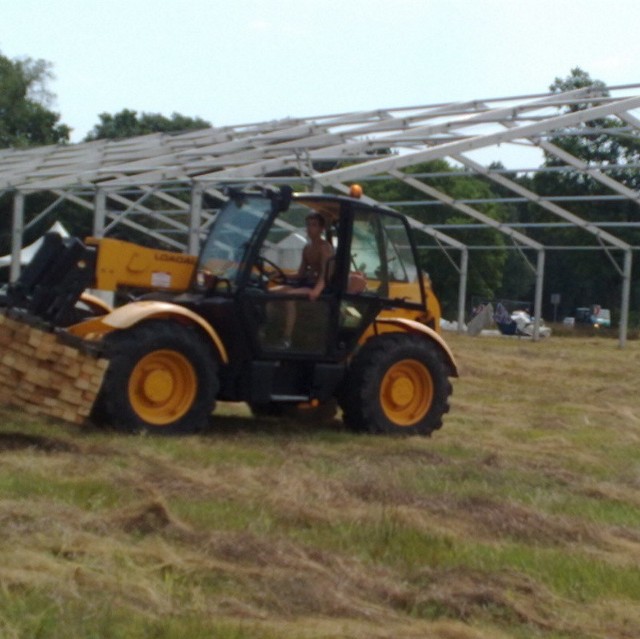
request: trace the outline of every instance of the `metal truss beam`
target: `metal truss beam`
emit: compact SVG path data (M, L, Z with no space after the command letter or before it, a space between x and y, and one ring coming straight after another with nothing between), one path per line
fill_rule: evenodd
M634 247L604 228L615 229L613 225L584 220L559 204L570 199L564 194L545 198L523 187L508 174L541 171L576 171L598 182L611 193L598 199L625 199L640 205L640 194L616 178L613 169L632 169L634 165L604 166L585 162L557 146L557 137L590 134L640 138L640 84L606 88L588 87L564 93L547 93L322 115L311 118L289 118L173 134L155 134L119 141L100 140L76 145L20 150L0 150L0 193L13 197L12 254L19 254L26 218L33 224L52 213L65 199L83 207L94 219L94 233L99 234L119 223L183 250L193 251L216 214L204 204L211 197L222 202L225 198L218 188L224 184L300 182L317 188L331 187L344 192L347 182L383 179L401 180L439 203L463 213L478 222L466 228L492 227L509 237L520 251L529 249L537 251L536 277L541 286L540 269L544 269L544 250L553 248L536 242L512 225L499 223L475 208L480 201L458 201L427 183L435 174L407 174L406 168L431 160L450 159L470 170L446 174L450 177L482 175L508 189L515 196L492 201L530 201L562 220L593 235L607 253L622 249L624 256L622 267L614 260L623 281L622 309L629 309L628 287ZM558 159L562 166L519 169L484 167L475 153L497 152L502 148L538 149ZM460 273L464 273L469 248L441 231L410 218L411 226L429 234L440 246L461 251ZM58 199L34 216L28 209L35 191L50 191ZM152 215L164 228L152 229L129 218L135 214ZM616 117L612 127L579 127L585 122ZM125 212L108 211L108 202L116 202ZM174 190L183 190L189 197L176 197ZM579 108L567 113L561 111L572 104ZM185 242L177 242L175 233L184 234Z
M454 157L463 153L505 143L521 138L526 138L541 134L547 131L561 129L570 125L607 116L611 114L616 114L640 107L640 96L623 100L614 104L609 104L550 118L542 122L516 127L508 130L484 135L480 135L456 142L446 143L420 151L410 152L403 155L387 157L326 172L318 178L322 183L329 183L336 180L343 181L352 181L371 175L383 173L432 160Z
M486 170L484 166L462 155L453 155L455 160L474 170L478 174L484 175L495 182L526 198L533 203L538 205L542 208L586 231L618 248L626 249L630 248L629 244L621 240L615 236L589 222L552 202L542 199L534 192L506 177L501 175L493 174Z

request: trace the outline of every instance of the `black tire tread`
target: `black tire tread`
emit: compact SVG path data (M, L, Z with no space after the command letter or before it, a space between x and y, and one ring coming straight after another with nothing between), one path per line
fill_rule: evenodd
M204 427L208 416L213 410L218 389L217 361L213 352L193 329L168 320L150 320L128 329L111 334L107 343L109 363L93 416L96 421L109 424L115 429L127 432L147 431L156 434L188 434ZM159 427L145 423L135 412L128 400L125 377L136 362L145 354L161 348L172 348L188 356L198 375L198 392L193 405L187 414L173 424Z
M441 427L443 417L449 410L449 398L452 392L452 387L448 377L448 370L436 344L420 336L403 333L387 333L372 338L364 344L352 360L344 386L344 390L339 399L345 424L354 431L362 432L402 434L409 435L417 434L427 436ZM404 427L391 424L381 413L379 405L379 389L382 378L388 368L399 357L416 357L426 363L435 383L435 394L431 409L422 421L414 426Z

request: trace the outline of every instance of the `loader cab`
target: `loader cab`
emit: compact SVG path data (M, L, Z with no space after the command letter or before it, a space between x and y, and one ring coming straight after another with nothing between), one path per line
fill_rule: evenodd
M251 346L253 358L287 360L342 361L355 347L364 332L385 308L404 309L414 315L425 308L425 293L407 223L402 215L343 196L292 194L284 190L232 193L228 202L219 212L201 253L198 269L198 285L214 296L232 298L237 309L237 323L241 324ZM308 243L307 220L313 215L322 217L324 247L331 246L323 263L324 288L316 300L310 301L308 293L313 282L299 280L302 253Z

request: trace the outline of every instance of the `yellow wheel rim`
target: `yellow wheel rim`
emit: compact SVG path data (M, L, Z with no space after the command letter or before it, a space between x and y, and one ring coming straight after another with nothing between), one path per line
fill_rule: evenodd
M434 387L431 375L427 368L417 360L405 359L394 364L386 373L383 378L380 389L380 402L386 417L397 426L406 427L415 425L426 416L432 404L434 392Z
M138 361L131 374L128 386L128 394L131 405L136 414L147 423L160 426L168 425L184 416L190 409L195 399L197 391L197 376L191 362L180 353L172 350L158 350L148 354Z

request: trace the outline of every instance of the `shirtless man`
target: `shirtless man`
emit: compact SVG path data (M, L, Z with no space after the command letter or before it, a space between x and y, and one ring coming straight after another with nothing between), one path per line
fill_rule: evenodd
M319 296L326 285L326 272L328 262L334 254L333 246L321 236L325 228L325 221L322 215L318 213L313 213L306 217L306 228L309 241L303 249L301 263L297 275L297 284L292 287L290 292L308 296L310 300L315 301Z
M271 289L273 293L284 293L292 295L306 296L310 301L316 301L326 286L327 264L334 254L333 248L329 241L321 237L326 225L324 217L318 213L311 213L306 218L306 230L309 241L303 249L301 261L294 284L281 286ZM296 318L296 310L295 303L292 299L286 303L285 324L283 334L283 344L285 348L289 348Z

